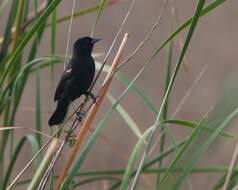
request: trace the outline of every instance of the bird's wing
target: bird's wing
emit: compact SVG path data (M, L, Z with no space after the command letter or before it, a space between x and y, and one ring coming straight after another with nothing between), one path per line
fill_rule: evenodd
M64 91L64 88L69 79L71 78L72 74L72 69L71 64L68 64L66 67L66 69L63 74L61 78L55 93L54 100L55 101L59 100L60 97Z

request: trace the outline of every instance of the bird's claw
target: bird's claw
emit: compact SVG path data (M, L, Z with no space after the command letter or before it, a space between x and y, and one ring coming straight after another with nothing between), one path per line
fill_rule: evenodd
M80 111L78 111L77 113L76 111L76 116L79 121L83 121L82 120L85 115L84 112Z
M89 91L88 90L87 95L89 95L90 96L94 103L96 103L97 97L98 96L96 96L92 93Z

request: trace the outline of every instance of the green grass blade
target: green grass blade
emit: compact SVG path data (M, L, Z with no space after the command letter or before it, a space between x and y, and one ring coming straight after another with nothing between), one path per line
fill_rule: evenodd
M36 110L35 117L36 115L35 123L36 121L35 126L35 127L37 131L41 131L41 114L40 97L41 97L40 94L40 74L39 67L37 67L36 78ZM37 133L36 132L35 136L39 145L40 147L41 145L41 135Z
M106 2L106 0L102 0L100 4L100 5L96 19L96 20L91 33L91 37L93 37L95 32L96 26L99 20L101 14Z
M141 149L143 144L150 133L152 131L153 127L150 127L150 128L146 130L142 136L138 141L134 149L132 155L131 153L130 159L128 163L127 167L123 176L122 181L120 188L120 190L126 190L129 184L130 179L132 174L134 170L134 165L136 161L136 160L138 157L139 152Z
M32 151L33 155L36 155L40 149L40 146L36 137L32 135L28 135L26 136L28 141L29 141L32 148ZM34 166L35 172L36 170L40 164L41 160L42 160L40 155L39 155L35 158L34 162Z
M173 124L179 125L181 126L185 126L191 128L195 128L196 125L197 127L197 123L189 121L181 120L166 120L168 121L164 121L164 123ZM230 139L232 140L236 140L236 141L238 140L238 136L235 136L229 133L225 132L222 131L219 135ZM206 125L201 129L204 130L205 130L210 133L215 131L216 130L210 127L208 126L210 125Z
M141 138L142 135L139 129L134 121L127 112L122 106L118 104L116 108L116 109L121 116L131 129L135 135L139 138ZM106 95L109 100L112 104L115 104L116 101L109 92Z

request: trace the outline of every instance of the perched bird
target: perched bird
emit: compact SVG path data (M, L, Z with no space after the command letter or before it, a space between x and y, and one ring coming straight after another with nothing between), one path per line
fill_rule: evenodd
M95 72L95 65L94 60L91 54L93 49L94 44L101 39L88 37L84 37L78 39L74 44L73 49L73 53L72 57L70 61L67 65L65 71L64 71L57 88L54 97L54 101L57 101L57 106L55 111L49 120L48 124L51 126L56 125L62 123L66 115L69 104L82 95L89 95L94 98L93 94L90 92L88 90L93 80Z

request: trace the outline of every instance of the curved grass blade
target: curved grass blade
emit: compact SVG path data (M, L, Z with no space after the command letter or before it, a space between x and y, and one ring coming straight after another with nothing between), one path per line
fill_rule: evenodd
M153 127L153 126L149 128L144 132L144 133L140 139L138 141L135 147L128 163L127 167L123 176L122 181L120 188L120 190L126 190L128 186L131 176L134 170L134 165L138 156L139 152L141 149L143 144L150 133L152 131Z
M189 121L181 120L166 120L168 121L164 121L163 123L174 124L182 126L185 126L191 128L195 128L197 125L197 123ZM224 132L222 131L219 135L224 137L229 138L232 140L236 140L237 142L238 138L238 137L226 132ZM208 126L210 125L206 125L204 126L203 126L202 130L206 130L206 131L210 132L210 133L215 131L216 130L210 127Z
M118 105L116 108L116 109L121 116L131 129L138 138L141 138L142 135L139 129L134 121L123 107L119 104ZM115 104L116 101L109 92L106 95L111 103L114 104Z

